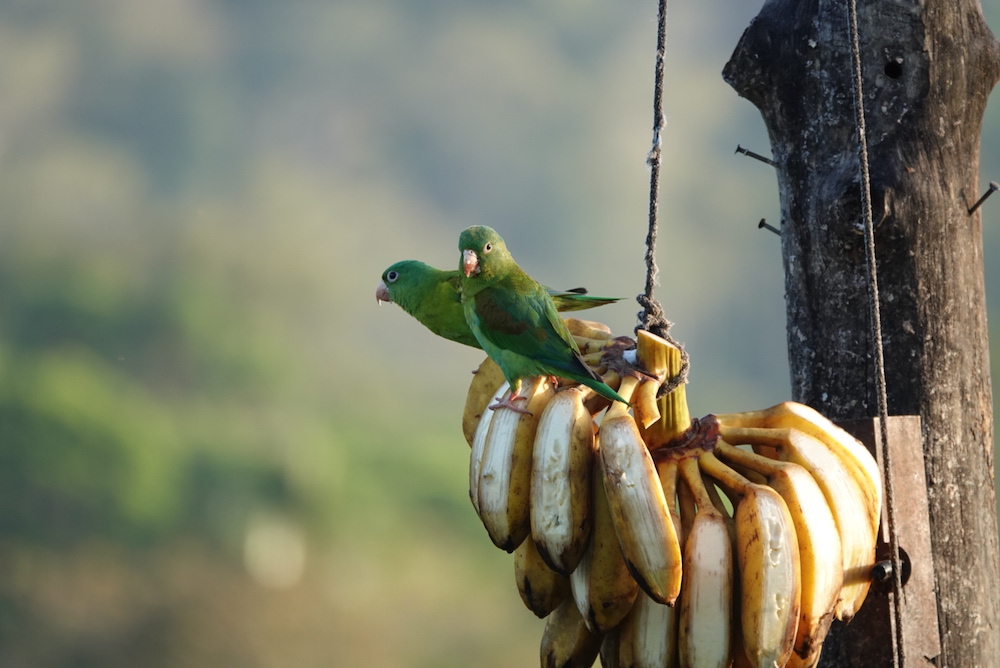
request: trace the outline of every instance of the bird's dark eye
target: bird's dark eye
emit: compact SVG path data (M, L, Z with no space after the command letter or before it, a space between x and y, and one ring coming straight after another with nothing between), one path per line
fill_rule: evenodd
M492 244L490 243L486 243L483 249L484 253L489 253L492 249Z
M386 275L386 281L390 283L394 283L399 277L399 273L395 271L389 271Z

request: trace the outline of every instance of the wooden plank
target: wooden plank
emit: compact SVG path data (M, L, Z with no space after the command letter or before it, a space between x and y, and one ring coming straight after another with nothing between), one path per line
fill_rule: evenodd
M903 605L902 612L903 665L909 668L933 668L936 664L934 660L941 652L938 634L938 623L926 482L922 451L920 416L891 416L888 423L890 457L895 507L895 527L904 567ZM874 583L863 606L850 624L835 623L819 664L823 668L888 668L892 666L892 613L891 602L892 579L883 584ZM873 418L838 423L866 445L875 455L883 469L879 419ZM886 494L882 515L882 527L877 552L877 560L889 560L887 504L890 500Z

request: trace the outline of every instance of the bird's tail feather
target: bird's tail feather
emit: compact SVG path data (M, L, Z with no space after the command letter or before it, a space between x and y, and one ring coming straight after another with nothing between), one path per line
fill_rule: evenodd
M630 406L632 405L621 396L613 389L601 380L597 379L583 377L576 379L582 384L594 390L602 396L613 401L618 401Z

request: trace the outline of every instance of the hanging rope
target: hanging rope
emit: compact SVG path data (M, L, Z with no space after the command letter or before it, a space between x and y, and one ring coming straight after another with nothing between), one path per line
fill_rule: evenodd
M647 237L645 254L646 276L644 292L636 297L637 301L643 308L638 314L639 322L635 330L643 329L661 337L679 349L681 353L682 365L676 376L667 380L658 391L658 396L663 396L686 382L690 363L685 348L670 336L669 330L673 323L666 319L662 306L653 294L659 272L655 259L657 236L658 190L661 159L661 133L665 123L662 111L667 14L667 0L658 0L658 24L653 105L653 131L652 146L647 157L647 164L650 168L650 188Z
M903 667L902 614L902 568L895 526L895 509L888 442L888 414L884 356L882 335L871 196L871 181L869 169L859 35L856 0L849 0L849 14L852 49L854 100L859 148L859 157L862 185L862 203L868 274L868 292L873 345L876 364L876 383L880 429L881 451L884 473L883 478L887 503L887 522L893 581L893 612L890 623L893 633L893 667L899 668Z

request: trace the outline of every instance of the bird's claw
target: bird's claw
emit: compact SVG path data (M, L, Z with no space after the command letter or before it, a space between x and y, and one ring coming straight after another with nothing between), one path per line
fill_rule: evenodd
M527 397L521 396L514 396L501 400L494 404L489 406L489 409L494 410L501 408L506 408L518 413L528 415L532 415L532 413L524 408L519 407L513 402L518 401L522 401L527 402Z

